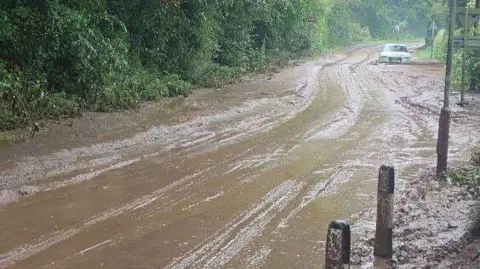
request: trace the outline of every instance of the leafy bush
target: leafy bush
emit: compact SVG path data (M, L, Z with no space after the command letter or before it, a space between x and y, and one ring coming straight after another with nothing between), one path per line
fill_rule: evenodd
M5 69L5 65L3 62L0 66L0 129L3 130L17 128L43 118L60 118L77 115L78 111L78 105L75 100L70 99L65 93L52 93L44 91L46 82L40 80L36 81L30 81L25 78L26 74L20 73L11 73Z
M442 61L446 61L447 44L448 40L448 34L446 30L445 29L441 29L438 33L434 40L433 57L435 59Z
M447 56L448 34L446 30L442 28L439 32L434 41L434 45L433 54L434 59L439 60L445 62ZM459 88L461 87L461 82L463 59L463 49L455 49L452 60L453 64L453 75L452 73L453 81L453 86ZM466 61L466 82L469 84L474 76L476 68L476 58L473 52L467 50ZM461 33L456 33L457 36Z

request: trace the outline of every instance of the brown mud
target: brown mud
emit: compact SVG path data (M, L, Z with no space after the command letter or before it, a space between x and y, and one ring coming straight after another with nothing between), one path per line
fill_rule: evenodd
M377 56L376 47L359 46L313 61L306 61L266 78L258 78L221 88L197 91L191 96L146 105L138 111L107 114L87 113L81 118L43 130L29 141L1 144L0 157L0 268L322 268L325 239L329 222L334 219L349 219L357 231L368 230L370 215L375 206L376 174L381 164L393 164L397 171L399 193L436 161L435 149L438 119L443 93L443 65L418 62L410 65L370 65ZM470 157L470 149L479 144L480 114L474 108L478 98L471 95L471 107L454 107L450 151L451 163L462 163Z
M435 268L476 269L480 264L478 255L480 252L480 245L474 239L478 236L480 215L478 215L480 191L480 187L466 186L457 186L449 185L442 181L438 181L432 169L417 179L409 182L405 185L405 189L396 199L394 218L393 236L394 257L390 260L375 259L373 255L374 227L362 230L363 234L354 244L352 252L354 268Z

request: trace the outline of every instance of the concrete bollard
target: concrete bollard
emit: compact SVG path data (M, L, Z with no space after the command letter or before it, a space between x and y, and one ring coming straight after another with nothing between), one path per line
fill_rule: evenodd
M374 256L380 258L391 259L393 255L392 239L393 235L393 229L394 195L395 182L394 167L382 165L379 172L377 204L377 211L376 228L374 248Z
M328 230L327 241L325 252L325 269L348 269L350 264L351 233L350 228L350 224L346 221L332 221L329 226Z

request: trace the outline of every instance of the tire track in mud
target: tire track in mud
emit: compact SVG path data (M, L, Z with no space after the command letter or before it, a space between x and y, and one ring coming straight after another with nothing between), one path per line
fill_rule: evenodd
M293 207L293 211L289 208L294 202L284 210L281 215L287 214L287 217L280 220L275 220L270 226L277 226L276 230L285 228L288 221L310 203L325 193L330 186L337 186L342 183L347 182L353 174L352 169L354 170L360 167L366 167L375 170L378 168L374 162L365 161L369 159L381 162L386 159L391 160L395 160L394 165L401 169L416 166L429 165L429 160L422 156L424 151L427 155L435 151L433 147L423 147L417 143L418 138L423 134L416 132L420 125L410 118L410 116L401 115L409 122L406 126L402 126L407 134L412 136L413 139L407 139L407 143L408 147L403 146L390 148L395 141L403 141L406 135L400 136L397 134L404 131L396 130L398 123L390 119L385 126L379 128L381 132L386 132L387 135L370 135L365 142L372 149L376 146L385 145L384 150L373 154L368 154L359 160L353 161L348 164L342 164L337 172L331 175L329 180L325 181L324 180L316 181L316 184L307 183L302 189L298 196L303 197L300 206ZM258 251L246 258L249 264L254 263L257 267L261 267L265 260L275 252L266 244ZM357 81L358 85L366 95L365 99L375 98L367 92L368 87L363 81ZM369 112L362 109L357 113L368 114ZM307 177L299 179L304 182L308 182ZM375 99L377 105L382 102ZM377 137L383 142L379 144ZM301 196L307 190L307 195ZM357 76L356 80L361 80ZM341 74L345 76L346 72ZM386 153L388 157L384 157ZM365 146L364 144L360 149Z
M183 257L177 258L170 264L165 269L197 268L219 268L225 265L257 236L262 233L268 223L292 201L298 194L303 184L292 180L286 180L266 194L262 200L258 205L254 205L243 213L234 221L213 235L203 243L192 250Z
M193 121L172 126L156 126L145 132L137 134L127 139L102 143L78 148L66 149L41 157L26 157L17 161L13 169L5 170L0 172L0 190L11 189L17 189L19 184L36 184L36 181L72 173L76 171L88 170L96 167L109 165L113 166L132 155L138 157L139 152L151 151L154 147L157 154L180 148L192 149L204 147L215 142L222 144L232 143L237 139L260 132L267 132L282 123L291 119L297 114L305 110L310 104L317 92L317 74L325 68L336 64L348 58L357 49L351 48L343 58L324 63L318 63L310 64L309 74L303 74L307 79L302 78L298 82L293 97L288 95L278 98L264 98L247 101L240 107L234 107L217 115L203 116ZM241 118L258 107L272 104L272 101L282 106L289 104L288 114L284 112L279 114L277 110L242 121ZM225 128L219 133L207 130L213 126L219 127L222 123L235 122L237 117L241 120L235 127ZM218 142L217 137L228 137ZM148 157L148 153L142 157ZM243 115L239 115L240 110Z
M220 116L216 115L203 117L194 121L170 127L166 126L158 126L125 140L108 142L80 148L60 151L53 154L39 158L27 158L17 163L16 168L0 172L0 205L19 198L24 194L29 195L42 191L56 189L81 182L80 178L88 180L107 171L114 170L136 162L142 159L146 159L174 149L184 149L176 156L187 153L189 157L193 155L211 151L247 138L255 134L268 132L308 108L318 91L316 75L322 70L348 58L349 54L343 58L323 65L314 64L305 82L299 82L291 102L291 96L285 96L278 99L278 103L294 105L288 111L279 114L277 109L266 114L242 120L234 127L222 128L216 131L210 131L208 125L218 126L230 117L237 117L238 108L233 108ZM248 101L244 104L248 111L262 105L262 100L271 105L272 98L264 98L254 102ZM37 180L55 179L72 173L71 180L63 180L49 184L43 184ZM156 148L154 152L137 157L137 152L146 150L152 152L152 148ZM21 191L26 186L29 191Z
M39 242L28 245L22 246L7 253L1 253L0 268L6 264L11 264L16 261L25 259L59 242L67 239L81 232L82 229L89 227L97 223L144 207L154 202L158 202L165 201L166 197L162 199L160 194L175 190L177 193L187 189L195 182L192 182L193 178L198 176L201 174L196 174L189 177L176 181L168 186L148 195L142 197L115 209L113 209L93 217L92 220L82 224L77 228L64 231L58 231L49 235L44 236L47 240L42 241L41 238ZM230 158L219 163L202 172L204 174L220 166L227 164L233 160L235 160ZM260 154L257 159L261 162L252 166L255 168L268 162L269 161L261 160ZM204 199L204 203L219 197L220 196L213 196ZM233 158L237 158L250 152L253 148L250 148L243 153ZM167 204L177 205L179 201L168 201ZM247 164L253 161L248 155L245 160ZM274 155L280 153L281 149L280 147L279 149L275 150ZM93 174L87 174L81 177L87 176L89 177ZM165 208L160 211L164 212L167 211ZM271 161L275 160L273 155ZM156 215L162 212L155 212ZM200 179L194 183L199 183ZM172 208L169 205L167 209ZM92 172L96 175L97 172Z
M126 209L124 212L127 210L133 209L134 210L145 206L151 203L156 201L159 197L154 197L146 196L139 200L145 202L139 203L134 202L133 204L128 204L127 207L122 207L122 209ZM214 263L223 263L224 261L223 262L215 259L211 259L205 264ZM263 227L267 224L264 222L259 222L261 223L257 223L252 227ZM235 251L235 248L232 250L231 246L230 248L226 248L225 252L227 256L233 251ZM252 238L252 231L250 231L244 235L244 237L251 238ZM263 214L261 219L265 219ZM255 166L258 167L263 164ZM228 260L234 257L230 257ZM253 233L254 236L256 234L254 233ZM248 241L247 239L247 243L248 245ZM237 241L233 241L231 242L235 242ZM115 216L115 213L114 215L111 216ZM282 208L284 207L283 205Z
M273 233L279 233L280 230L287 227L286 223L294 216L298 213L305 207L313 201L324 195L327 195L333 191L334 191L335 187L350 180L350 178L353 174L351 169L345 169L347 164L342 164L336 168L334 173L330 176L328 180L313 181L312 184L306 183L306 185L301 188L301 192L306 192L305 196L303 196L301 203L292 210L290 209L286 212L282 212L282 215L288 215L284 218L276 220L275 219L276 225L270 224L277 228ZM265 259L271 253L271 248L264 246L261 252L257 252L253 257L249 258L249 264L254 263L259 267L262 263L261 259ZM178 263L173 263L170 268L183 268L190 267L187 265L192 265L192 267L197 268L199 264L194 264L192 256L188 256ZM306 176L301 176L299 180L303 182L310 182L306 178L311 176L307 174ZM201 256L201 253L189 254L194 256L196 255ZM322 172L325 173L332 171L328 169ZM219 265L224 265L227 263L223 262ZM364 59L361 61L365 62L368 60ZM227 260L230 260L234 257L231 257ZM179 267L174 267L174 264ZM213 268L211 267L203 267L206 268Z
M332 185L337 184L348 181L351 175L351 171L344 170L344 164L342 164L337 167L327 180L319 180L310 187L306 195L302 197L300 204L295 208L289 212L287 216L281 220L277 226L277 231L284 228L288 227L288 222L303 209L312 202L322 196L327 195L333 191ZM333 169L327 169L327 170L316 172L315 174L319 176L328 172Z
M144 207L158 200L162 200L165 201L168 197L167 191L168 192L179 187L184 188L188 187L191 181L203 174L201 173L197 173L174 182L166 187L139 198L129 203L123 205L117 208L112 209L92 217L78 226L77 228L73 228L63 231L57 231L49 235L45 235L36 242L18 247L6 253L0 253L0 268L6 268L12 266L17 262L28 258L60 242L68 239L78 234L83 230L105 220L116 217L127 212L136 210ZM164 211L167 211L179 202L169 201L164 205Z
M387 119L385 124L379 128L376 128L374 133L370 134L362 144L367 143L372 150L372 154L367 154L362 158L347 164L340 165L337 172L333 173L328 180L320 180L315 184L307 184L306 188L310 190L307 195L303 196L300 203L296 208L288 209L287 217L282 219L279 223L276 230L273 234L278 233L278 229L283 229L289 227L285 224L310 203L319 197L328 193L327 189L330 185L337 186L343 182L349 181L349 177L353 176L353 171L360 167L369 168L375 171L378 169L377 164L383 164L384 160L396 160L390 163L401 171L410 171L416 167L424 167L430 165L432 161L427 158L436 152L434 147L422 146L423 142L419 141L424 132L417 132L421 129L419 124L411 118L411 115L406 115L400 111L396 116L400 116L407 120L408 124L400 127L396 121L392 119ZM261 268L265 263L267 258L276 252L270 244L262 246L258 251L253 250L253 255L247 254L242 265L255 263L255 268ZM383 99L378 100L382 95L375 97L370 94L366 89L373 89L361 81L357 81L358 87L364 89L365 99L372 101L376 104L376 111L381 112L383 107L386 111L391 109L382 104ZM406 139L407 145L396 145L397 141L403 141ZM359 215L368 215L371 210L368 210ZM362 115L371 111L361 111ZM392 105L393 102L387 102L387 105ZM404 177L404 173L400 172L399 175ZM402 179L400 179L399 185L400 189ZM275 264L268 264L275 267ZM340 74L338 77L344 78ZM376 160L372 164L371 160ZM305 181L304 177L301 181Z
M183 152L196 151L203 153L234 143L255 134L268 132L280 124L293 118L296 114L300 113L307 108L317 92L315 77L321 67L314 64L309 71L306 82L299 82L293 96L286 96L279 98L264 98L245 102L241 108L233 108L219 115L208 116L202 117L194 121L174 126L156 126L146 132L138 134L128 139L98 144L91 146L60 151L50 155L39 158L25 158L21 161L17 162L14 168L10 170L5 170L0 173L0 190L16 190L22 185L38 184L37 181L86 170L98 169L93 173L101 173L101 171L114 169L120 162L136 161L140 152L153 152L139 157L146 158L173 150L183 150ZM269 105L278 108L254 117L248 117L255 109ZM278 113L278 109L284 109L287 104L286 112ZM226 123L230 124L227 128L222 127ZM241 109L242 115L237 112ZM62 187L69 181L65 181Z
M127 204L126 207L122 207L120 211L115 211L111 214L109 213L103 215L108 215L112 217L116 216L118 214L114 212L118 212L122 211L124 212L133 208L134 209L136 209L144 206L149 203L153 202L158 199L154 197L146 196L148 197L142 197L146 199L142 199L138 200L143 202L137 203L139 202L135 202L132 204ZM72 231L68 231L64 233L63 234L63 235L67 235L71 234ZM179 142L181 143L186 143L190 142L188 140L184 140L184 142L182 141ZM58 237L52 237L53 239L57 238L62 239L62 236ZM75 229L73 232L77 232ZM92 224L90 221L89 224ZM98 218L93 218L96 219Z
M35 239L30 243L18 247L4 253L0 253L0 268L6 268L15 264L16 262L24 260L41 252L58 243L66 240L80 233L84 230L97 224L143 208L155 202L163 204L160 210L153 213L151 209L144 214L153 214L157 215L168 211L180 203L185 201L190 196L184 191L195 191L192 185L201 183L210 176L211 172L218 169L218 167L225 166L237 158L248 158L248 154L254 148L250 148L239 154L226 159L197 173L187 176L149 194L144 195L134 200L91 217L83 223L78 224L76 228L56 231L42 236L41 238ZM133 161L126 161L115 167L76 176L68 181L84 181L81 179L98 176L102 173L134 163L141 159L137 159ZM180 200L168 199L172 192L178 193L182 193L187 197ZM202 201L207 202L221 196L221 195L207 197ZM54 184L49 191L64 187ZM149 157L157 156L159 154L145 155Z
M40 239L38 242L22 246L7 253L0 254L0 268L13 265L17 261L23 260L40 252L55 244L70 238L75 235L80 233L84 229L92 226L100 222L144 207L154 202L166 202L167 207L162 209L161 212L154 212L157 214L167 211L180 202L178 201L165 201L166 197L161 198L161 195L178 187L175 191L178 192L188 189L193 183L192 181L194 177L197 177L201 174L196 174L189 177L176 181L170 185L151 194L139 198L118 208L110 210L93 217L88 221L78 226L81 228L75 228L64 231L58 231L51 234L43 236L46 240ZM246 164L244 168L252 166L251 168L256 168L269 162L262 159L260 154L256 160L248 156L244 159ZM106 172L111 169L106 169L99 172L93 172L75 177L79 178L97 176L101 173ZM213 170L217 167L229 163L232 159L228 159L202 172L203 173ZM208 197L202 201L206 202L212 200L222 195ZM279 154L281 147L274 151L273 155ZM236 158L251 151L251 148L240 155L234 157ZM275 161L275 156L271 156L271 161ZM254 164L258 161L261 163ZM263 156L269 156L267 154Z
M337 91L339 87L344 95L344 104L341 110L330 115L332 119L320 125L315 127L307 132L304 138L306 141L324 139L338 139L348 132L349 129L357 123L359 116L365 105L365 101L368 96L367 92L359 79L358 74L351 69L356 70L361 65L368 61L372 57L372 53L369 53L360 60L360 61L352 63L341 64L336 68L329 68L325 69L325 76L330 78L326 80L330 86L337 85Z
M287 217L277 221L275 232L278 233L279 229L283 229L287 226L286 223L306 206L316 199L334 190L335 186L347 182L352 174L352 170L344 170L344 163L337 168L336 173L333 173L327 181L320 180L315 183L306 189L303 185L301 189L302 192L307 191L307 195L303 196L301 204L292 210L287 212L282 212L282 214L287 214ZM167 268L186 268L191 265L194 268L199 267L205 259L200 259L200 262L195 263L196 257L203 257L205 249L201 247L197 246L201 250L194 251L179 261L175 261ZM264 251L263 255L259 254L255 259L256 265L261 264L260 258L262 257L266 258L270 252L271 251ZM215 265L226 265L234 256L227 256L229 259L222 258L219 260L223 261L219 264L214 262ZM214 265L206 262L204 268L213 268L206 265ZM207 256L214 255L215 251L213 250ZM241 251L237 249L233 252L237 254ZM307 178L301 178L302 182L309 182L304 180ZM365 63L369 58L361 60ZM215 239L211 239L211 242L216 242ZM242 249L247 245L241 245ZM227 253L231 253L234 250L231 250ZM327 169L326 173L331 169ZM264 250L270 248L266 247ZM234 167L234 169L238 167Z
M429 136L435 139L437 138L438 122L440 109L443 104L443 89L444 85L442 77L434 77L425 75L412 74L403 69L397 70L387 69L377 73L377 80L387 87L391 92L395 93L396 97L395 103L404 108L404 113L403 117L409 118L415 126L411 127L410 132L417 130L422 130L424 136ZM457 95L451 95L451 107L452 111L450 156L452 161L463 161L467 152L478 144L480 139L476 133L471 131L480 128L480 115L471 112L467 109L460 107L456 104L459 98ZM387 76L395 79L396 86L394 87L383 79ZM410 85L416 85L412 88ZM469 119L465 121L462 119Z
M156 142L147 145L158 152L138 155L143 145L119 148L112 163L105 155L92 160L84 154L86 168L99 168L67 179L65 186L75 182L79 183L128 166L149 161L172 162L182 158L202 159L198 172L174 181L168 185L94 215L72 227L50 233L0 255L0 268L7 268L35 256L61 242L80 235L97 236L77 252L47 267L62 268L81 265L80 257L96 259L95 252L102 249L106 255L123 251L135 251L132 246L151 246L151 240L162 238L159 223L166 216L173 214L181 215L178 221L187 232L188 217L207 212L210 219L218 218L213 229L196 240L188 241L191 231L185 235L177 234L167 237L181 240L188 245L180 248L168 243L164 248L174 248L178 252L166 260L154 260L158 263L163 262L170 268L220 268L237 264L251 268L276 267L281 259L280 250L289 246L283 239L298 233L296 225L305 228L307 233L312 228L306 220L297 220L298 216L305 217L312 208L306 208L320 198L327 198L338 192L343 184L353 181L360 175L362 181L368 180L364 173L377 170L377 164L391 159L399 169L410 168L414 163L420 166L426 164L433 148L422 140L425 124L400 107L389 107L394 101L384 104L384 93L378 90L376 70L361 69L373 54L370 49L357 49L345 58L334 63L316 65L307 80L301 79L293 100L301 100L294 108L278 116L276 112L253 115L248 122L236 120L231 122L233 127L219 119L216 126L198 126L192 136L180 129L178 139L166 149L174 152L164 157L162 151L158 151ZM239 197L245 192L255 192L254 199L241 201L234 210L224 212L217 206ZM106 223L103 227L117 227L121 230L133 225L140 231L119 239L113 231L100 234L102 223ZM322 114L322 105L335 107L332 113ZM303 254L317 264L320 259L310 252ZM292 254L298 253L303 246L293 244ZM344 92L332 100L333 90ZM298 261L287 261L284 265L299 265ZM223 156L208 161L215 153ZM329 81L326 77L338 78L339 82ZM136 218L123 224L127 216ZM286 98L278 102L284 103L292 100ZM319 253L317 241L313 249ZM313 242L302 242L308 247ZM328 85L336 89L323 89ZM341 98L341 105L334 102ZM365 58L361 52L369 52ZM391 119L398 116L400 122ZM110 165L118 166L110 169Z

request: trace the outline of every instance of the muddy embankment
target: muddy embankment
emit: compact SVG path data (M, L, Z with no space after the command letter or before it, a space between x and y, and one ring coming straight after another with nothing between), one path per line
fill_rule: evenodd
M374 259L373 254L374 229L367 230L353 243L352 258L353 268L436 268L475 269L480 266L480 243L478 236L480 236L480 209L479 205L480 187L471 185L455 186L443 181L439 181L432 168L420 177L407 183L404 190L396 198L394 218L393 235L394 257L390 260Z

